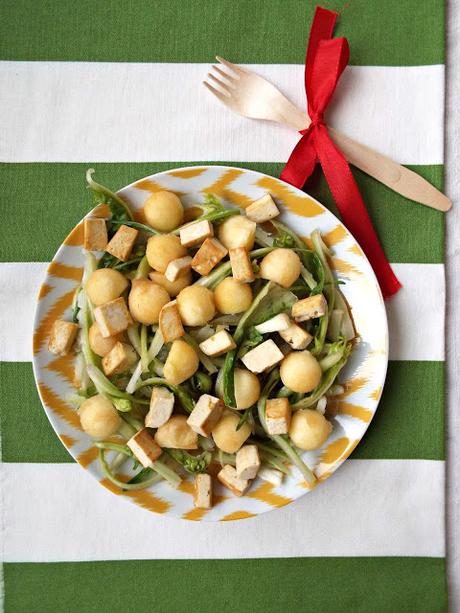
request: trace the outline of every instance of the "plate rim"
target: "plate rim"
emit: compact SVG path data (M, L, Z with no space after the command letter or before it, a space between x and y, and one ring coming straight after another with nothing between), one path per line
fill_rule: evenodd
M388 318L382 293L375 273L366 255L355 237L341 220L323 204L309 193L288 183L280 178L257 170L234 165L230 166L223 164L203 164L198 163L182 166L172 167L137 179L115 191L117 195L123 196L123 192L135 187L139 182L167 175L171 176L171 172L184 171L194 168L201 168L205 170L213 168L225 171L234 170L274 179L300 195L307 196L337 223L344 227L347 233L361 249L363 258L368 269L367 276L373 281L378 295L378 302L383 314L384 328L383 332L384 344L383 352L384 356L384 363L381 368L381 382L379 382L379 395L374 399L375 405L371 419L366 422L356 446L352 448L333 465L333 469L328 478L334 474L360 444L374 418L379 407L387 377L389 358L389 335ZM40 369L36 353L32 352L32 366L36 390L39 396L42 408L57 438L67 452L79 466L83 470L90 473L92 478L97 481L99 486L104 486L93 472L81 464L72 449L68 447L62 439L57 429L57 421L51 411L47 407L38 384ZM39 321L41 303L39 296L42 287L50 276L49 265L58 258L59 254L64 250L66 240L75 229L85 218L90 216L96 207L92 207L73 227L62 241L51 259L41 283L36 299L33 320L32 341L35 336ZM281 506L273 506L255 514L256 517L281 508ZM306 489L298 496L293 498L286 506L294 503L312 490ZM197 521L165 512L163 516L174 519L187 519L191 521ZM218 518L209 519L205 517L199 520L217 522L222 520ZM138 504L126 496L121 496L127 502ZM250 517L240 517L230 521L239 521Z

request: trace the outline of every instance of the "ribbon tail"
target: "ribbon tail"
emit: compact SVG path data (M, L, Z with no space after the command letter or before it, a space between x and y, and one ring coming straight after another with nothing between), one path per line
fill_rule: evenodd
M309 128L299 141L292 152L280 176L280 178L290 184L302 189L306 181L312 173L318 160L314 145L311 138L311 129Z
M327 132L327 128L323 125L314 133L315 147L324 173L332 194L345 224L360 245L370 262L378 279L383 295L385 299L395 294L402 286L390 266L374 229L367 210L352 173L345 158L341 152L335 145Z

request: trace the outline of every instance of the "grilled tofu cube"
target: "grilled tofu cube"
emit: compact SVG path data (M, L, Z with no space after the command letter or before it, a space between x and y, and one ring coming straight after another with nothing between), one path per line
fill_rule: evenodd
M103 357L102 362L103 373L107 376L121 373L125 371L131 366L136 363L138 359L136 351L128 344L118 341L105 357Z
M234 278L242 282L254 282L255 276L250 258L246 249L241 247L228 250L232 269L232 274Z
M265 416L268 433L272 435L287 434L289 429L291 418L291 407L287 398L278 398L274 399L268 399L266 402L266 412Z
M255 329L262 334L277 332L285 330L290 326L291 322L287 314L281 313L264 322L260 324L255 326Z
M99 327L102 336L106 338L117 334L127 329L133 322L123 297L119 297L100 306L94 309L94 317Z
M183 246L190 247L198 245L204 241L204 240L213 236L213 226L211 222L207 220L203 220L192 224L180 230L180 241Z
M211 431L217 423L221 417L224 405L220 399L207 394L201 395L192 412L187 419L187 423L192 430L202 436L207 437L210 435Z
M235 348L236 345L231 335L225 330L220 330L204 341L199 344L199 347L203 353L209 356L219 356Z
M212 508L212 479L210 475L205 473L195 475L194 486L194 504L196 508L207 509Z
M173 282L177 280L181 276L190 270L192 260L191 256L185 256L171 261L168 265L165 271L164 275L168 281Z
M162 449L156 442L153 437L146 428L139 431L130 439L126 443L140 464L145 468L151 467L154 462L159 458L162 453Z
M249 487L250 484L248 480L239 478L237 476L236 470L233 466L229 465L225 465L217 475L217 479L234 494L239 497L243 496Z
M159 326L165 343L171 342L183 336L185 332L182 323L177 305L177 301L175 300L163 306L159 315Z
M289 344L294 350L302 350L306 348L312 342L313 336L306 331L295 323L291 323L287 329L278 331L282 339Z
M173 411L175 399L174 394L165 387L153 387L153 388L150 400L150 407L149 411L145 417L145 426L151 428L158 428L167 422L171 416Z
M245 445L239 449L236 455L236 472L237 478L246 480L255 479L259 470L261 463L258 448L256 445Z
M209 274L212 269L227 255L228 251L216 238L207 238L196 253L191 263L191 267L202 276Z
M128 260L130 256L135 243L139 234L138 230L125 225L122 225L113 236L106 247L106 251L115 257L124 262Z
M292 317L298 322L305 321L323 316L326 312L327 308L327 303L324 295L319 294L297 301L292 307Z
M279 215L280 213L270 194L266 194L247 207L245 211L247 217L251 220L257 223L262 223L272 219Z
M48 348L50 352L56 355L67 355L71 350L73 345L79 328L77 324L61 320L55 320L53 324L48 344Z
M91 251L103 251L106 249L108 240L106 221L100 218L85 218L84 223L84 249Z
M263 372L278 363L284 358L283 354L271 338L251 350L242 357L242 361L247 368L252 372L257 374Z

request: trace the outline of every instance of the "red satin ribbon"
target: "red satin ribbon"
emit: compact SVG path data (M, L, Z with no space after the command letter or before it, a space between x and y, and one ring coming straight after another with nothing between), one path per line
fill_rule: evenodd
M379 282L384 298L388 298L399 290L401 285L391 268L376 234L355 180L344 156L330 137L323 117L324 112L332 96L338 81L349 60L349 48L346 38L331 38L338 14L317 6L311 29L306 59L305 82L308 104L308 112L311 122L308 129L301 131L302 137L294 149L281 175L281 179L301 189L319 161L334 199L345 224L356 239L369 259Z

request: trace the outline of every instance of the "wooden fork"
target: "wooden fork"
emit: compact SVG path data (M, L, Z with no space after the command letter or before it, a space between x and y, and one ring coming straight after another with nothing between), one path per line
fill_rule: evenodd
M269 120L288 125L297 131L305 129L309 126L310 120L307 114L298 108L279 91L276 87L256 73L216 56L220 66L214 65L203 84L224 104L238 114L251 118ZM329 134L342 151L349 162L396 192L407 198L441 211L448 211L452 205L450 199L419 175L383 155L328 126Z

